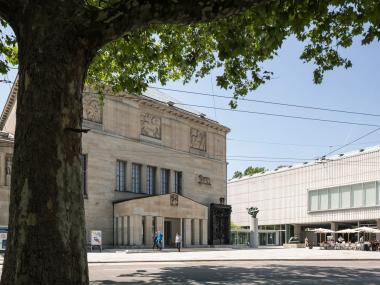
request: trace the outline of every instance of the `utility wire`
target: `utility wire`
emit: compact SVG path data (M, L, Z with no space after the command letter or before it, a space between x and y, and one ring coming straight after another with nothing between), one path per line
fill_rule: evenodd
M187 106L200 108L213 109L232 112L245 113L261 115L279 117L297 119L316 121L332 123L355 125L373 127L379 127L380 129L380 125L371 124L355 122L334 120L324 119L310 117L296 116L280 114L272 113L260 112L245 110L240 110L225 108L215 107L200 105L192 104L178 103L174 103L174 105Z
M338 148L331 151L325 155L323 156L327 156L331 154L348 146L351 145L356 142L376 132L380 130L380 127L377 128L363 135L348 143Z
M253 99L244 98L240 98L238 99L244 101L253 102L267 104L278 105L282 106L299 108L316 110L323 111L336 112L349 114L360 115L378 117L380 117L380 114L376 114L360 112L353 111L347 110L334 109L319 107L302 105L290 104L272 101L268 101ZM176 89L157 87L151 87L151 88L182 93L192 94L204 96L208 96L220 98L233 99L235 99L229 96L219 95L216 96L212 94L208 93L189 91Z

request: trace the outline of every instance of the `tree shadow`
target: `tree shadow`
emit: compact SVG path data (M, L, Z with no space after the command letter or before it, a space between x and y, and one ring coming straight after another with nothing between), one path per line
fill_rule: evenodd
M353 284L359 284L374 285L379 284L380 276L379 268L364 268L303 266L271 264L273 265L246 267L210 266L212 265L202 266L172 267L163 267L157 272L149 272L142 270L137 270L133 273L119 274L114 277L118 281L104 280L91 281L91 285L110 284L108 285L135 284L262 284L266 285L287 284L298 285L311 284L315 285L326 284L342 284L346 285Z

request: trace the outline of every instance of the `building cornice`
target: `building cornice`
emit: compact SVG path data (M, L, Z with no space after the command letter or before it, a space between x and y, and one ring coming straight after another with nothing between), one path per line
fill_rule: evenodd
M9 95L3 109L0 119L0 130L3 130L5 123L6 122L13 107L16 101L18 91L19 83L18 76L17 76L13 84Z

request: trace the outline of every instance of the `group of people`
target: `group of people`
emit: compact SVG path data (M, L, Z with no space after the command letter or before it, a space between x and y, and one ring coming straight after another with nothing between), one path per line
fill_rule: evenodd
M156 231L153 237L153 250L156 248L160 250L162 250L163 246L162 244L163 240L163 233L162 235L161 231ZM178 251L179 253L181 249L182 239L181 235L177 232L176 235L175 239L176 247Z

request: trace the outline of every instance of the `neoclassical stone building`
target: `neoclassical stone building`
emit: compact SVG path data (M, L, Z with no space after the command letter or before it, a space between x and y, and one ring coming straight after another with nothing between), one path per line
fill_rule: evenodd
M208 243L208 227L209 207L210 203L219 203L219 199L226 196L226 135L229 129L208 118L203 114L177 107L173 98L151 88L144 96L131 96L127 94L105 95L103 106L99 104L98 95L90 90L84 92L84 127L91 130L82 137L83 152L82 159L82 190L85 198L86 228L88 234L93 230L102 230L103 244L123 246L151 246L154 231L159 230L163 232L166 247L173 245L176 231L182 233L185 245L199 245ZM4 133L4 143L0 138L0 225L6 223L9 193L7 168L11 162L12 148L12 138L15 128L15 112L17 88L15 83L0 118L0 128Z

